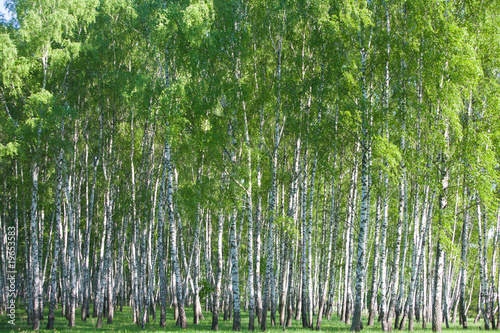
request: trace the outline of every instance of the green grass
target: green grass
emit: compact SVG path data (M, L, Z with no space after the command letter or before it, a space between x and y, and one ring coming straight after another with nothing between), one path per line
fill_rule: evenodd
M130 307L124 307L123 312L115 311L115 315L112 325L107 324L106 319L103 320L103 327L100 329L96 329L97 318L89 317L85 323L81 321L81 313L80 309L76 309L76 325L73 329L68 327L68 321L61 316L61 309L56 310L55 329L51 332L119 332L142 331L140 327L132 323L132 313ZM31 326L27 325L27 316L24 308L19 304L16 311L15 327L8 323L9 318L5 314L0 317L0 332L21 332L31 331ZM146 331L151 332L170 332L183 331L176 326L173 317L173 309L167 308L167 321L165 329L159 329L159 310L157 313L157 320L146 325ZM188 328L186 332L211 332L211 312L203 312L205 319L200 324L196 325L192 324L193 312L192 308L186 308L186 312L188 319ZM323 317L322 328L322 332L348 332L350 326L340 321L335 314L330 321ZM219 324L219 330L227 332L232 330L232 320L224 321L221 313ZM295 332L312 332L302 328L300 321L294 320L292 326L286 331ZM464 332L458 323L450 326L450 329L446 329L443 323L443 330L450 333L459 331ZM481 319L477 324L473 324L473 319L469 318L468 324L470 330L479 330L480 325L484 327ZM44 318L41 322L41 331L50 332L46 330L48 307L44 307ZM248 312L242 313L242 331L247 331L248 323ZM431 332L431 325L429 322L425 330L421 328L421 323L415 323L415 332ZM364 332L381 332L380 323L376 323L374 327L365 327ZM272 327L268 325L269 332L283 332L282 327ZM260 332L256 325L256 332ZM270 323L270 319L268 314L268 323ZM363 322L366 324L366 317Z

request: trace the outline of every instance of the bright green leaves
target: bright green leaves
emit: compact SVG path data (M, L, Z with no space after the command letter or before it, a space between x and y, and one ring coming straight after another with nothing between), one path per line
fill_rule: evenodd
M293 218L286 216L280 215L275 218L274 222L275 222L277 228L285 232L296 240L301 238L300 237L300 225L297 224L293 219ZM325 222L324 226L328 225Z
M24 41L28 43L35 50L41 52L50 48L52 43L61 44L66 39L73 35L74 29L83 28L95 20L95 9L98 3L98 0L87 0L83 1L71 0L60 0L24 1L22 0L17 3L18 15L21 25L20 33Z
M27 131L33 135L36 135L39 130L41 130L42 122L46 121L46 120L51 118L52 114L54 100L53 96L48 90L42 90L29 96L28 101L25 107L25 113L26 117L25 126Z
M16 46L9 36L6 34L0 34L0 65L1 85L3 89L1 93L5 95L10 95L17 96L21 91L21 87L23 82L23 78L28 74L28 67L26 59L18 56L18 51ZM3 96L3 98L7 98L9 96Z
M20 1L16 3L20 28L17 32L20 42L17 48L18 63L27 64L33 74L29 81L25 82L25 94L35 94L29 98L27 113L33 113L33 100L37 100L36 104L45 104L46 98L42 97L50 91L61 91L67 89L62 85L65 80L63 76L67 75L68 65L80 52L80 35L83 29L95 19L95 8L98 4L97 0L78 1L74 0L51 0L47 1ZM26 60L22 61L21 55L24 55Z
M13 76L12 69L14 68L17 57L17 50L14 44L10 38L8 34L0 34L0 68L2 76L2 80L5 82L12 80L12 74Z
M0 161L2 161L3 157L14 157L18 152L19 144L14 142L8 142L8 143L4 145L5 144L0 143Z
M388 140L386 136L376 136L373 138L372 151L374 160L376 164L381 164L378 166L396 178L399 174L400 169L399 167L402 160L402 155L398 146Z
M38 158L33 154L46 144L56 147L61 146L60 131L61 121L67 117L70 110L67 93L72 61L79 56L86 29L95 19L98 0L60 0L28 1L20 0L15 3L19 27L9 31L9 35L0 34L0 102L8 115L5 119L9 122L2 128L2 156L13 156L20 146L23 157Z
M208 2L202 1L190 4L184 11L183 20L183 29L189 42L197 44L201 43L208 34L213 20L213 15Z
M17 49L8 34L0 34L0 120L3 124L0 127L0 162L5 156L12 157L17 154L19 145L16 140L15 133L17 122L13 117L15 117L13 102L16 96L20 91L23 76L26 74L23 67L17 57Z

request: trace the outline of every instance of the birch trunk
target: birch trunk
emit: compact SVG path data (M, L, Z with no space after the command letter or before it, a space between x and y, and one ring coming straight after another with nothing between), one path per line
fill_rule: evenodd
M255 313L255 303L254 280L254 276L253 237L253 212L252 189L252 161L251 148L249 136L247 117L246 111L244 112L245 130L245 138L247 147L248 177L248 185L246 199L246 204L248 224L248 241L247 245L248 275L247 285L248 283L249 313L249 323L248 330L254 331Z
M386 171L383 176L384 180L383 200L382 200L383 212L380 241L380 260L381 268L380 279L381 283L380 290L381 294L380 307L380 313L379 317L381 321L381 326L383 331L391 331L391 323L388 321L389 313L387 306L387 269L387 246L386 241L387 237L388 219L389 191L389 180ZM384 0L384 7L386 23L387 44L386 47L385 78L384 91L384 108L386 120L385 123L385 136L389 142L388 118L390 113L389 107L390 99L390 71L389 64L391 48L390 39L391 34L390 19L390 14L388 1ZM388 165L387 161L384 161L386 168Z
M262 332L267 330L267 324L266 322L269 298L275 295L274 266L274 223L276 203L277 181L277 166L278 150L280 138L280 127L279 123L281 103L280 97L281 97L280 85L281 77L281 61L282 37L280 37L276 52L278 62L277 67L277 78L278 86L277 90L276 115L274 137L274 146L271 164L272 175L271 192L269 202L269 208L268 217L269 229L267 251L266 270L265 283L264 300L262 312L261 328Z
M300 170L299 162L300 158L301 140L299 136L296 142L293 166L293 177L289 203L288 207L287 216L294 221L298 221L298 208L299 194L298 194L300 179L299 180ZM291 326L293 314L293 306L294 300L293 296L294 274L293 270L294 258L294 247L299 245L295 242L295 238L292 234L288 257L289 255L288 265L288 292L287 290L288 297L287 304L288 302L286 324L284 324L284 329Z
M278 286L279 290L279 307L278 311L279 315L279 325L283 327L285 319L286 301L286 294L288 267L287 258L288 260L288 247L289 247L288 243L290 240L286 226L281 229L282 238L281 241L280 252L277 256L279 259L280 264L279 273L280 273ZM284 196L284 190L282 187L282 192ZM283 197L282 202L282 207L283 205L284 199ZM282 214L283 218L286 214Z
M386 241L387 237L388 219L388 210L389 200L388 196L389 188L389 182L388 175L384 172L384 183L383 204L382 202L383 209L383 213L381 229L380 244L381 253L380 258L381 266L380 281L381 279L380 291L381 295L380 306L380 310L381 326L383 331L391 331L391 326L387 319L387 301L386 297L387 293L387 248Z
M262 178L261 161L259 157L257 168L257 177L258 195L256 211L256 216L255 237L256 241L255 250L255 289L256 299L255 312L257 316L259 325L262 321L262 290L260 266L261 264L261 251L262 243L261 238L262 216L262 195L261 182ZM259 147L259 151L262 151L263 141L263 117L261 112L260 126L259 133L260 138Z
M70 277L69 281L70 285L69 292L69 307L68 311L69 321L69 327L75 327L75 319L76 291L76 280L75 245L74 243L75 225L73 209L73 205L71 197L71 194L73 191L72 179L66 175L65 184L65 201L67 209L68 225L68 257L70 269ZM63 163L64 166L64 160Z
M312 329L313 327L314 303L314 297L313 299L314 291L313 285L312 264L312 239L313 207L315 178L318 158L317 159L318 154L316 146L315 151L313 166L311 172L311 178L309 196L309 202L308 204L309 212L307 230L307 253L308 257L307 262L307 271L308 293L308 297L307 299L308 303L307 307L308 311L308 327ZM311 96L308 102L308 109L310 109L311 101ZM304 176L307 177L307 174Z
M107 219L107 214L104 214L103 223L103 234L101 239L101 243L98 262L98 266L96 274L97 280L95 294L94 307L96 310L96 315L98 318L96 326L98 328L102 328L102 322L104 298L103 291L104 287L103 285L105 276L103 272L105 271L105 247L106 241Z
M436 252L436 259L434 281L434 289L432 307L432 329L435 333L441 331L442 319L442 303L443 289L444 259L442 247L440 237L437 241ZM439 224L442 225L443 211L446 206L446 199L444 195L440 194L439 198L440 206Z
M30 258L31 263L30 268L33 276L32 297L33 305L32 322L32 330L39 330L40 326L40 316L41 302L43 301L40 289L41 289L39 254L39 239L37 221L38 183L39 166L36 160L34 160L32 168L32 181L31 214L31 221L30 225L31 237L31 254Z
M54 248L54 254L51 269L51 293L49 311L48 318L47 329L50 330L54 329L55 314L54 313L57 301L56 297L57 293L57 273L59 254L59 248L60 234L62 233L61 216L61 208L62 204L61 199L62 186L62 182L63 174L62 176L63 157L64 159L63 152L61 148L57 161L57 181L55 197L56 209L55 215L55 219Z
M240 303L239 280L238 252L238 245L236 240L237 236L236 223L237 216L236 212L236 208L233 208L233 214L231 224L230 236L231 256L231 265L233 297L233 331L241 331Z
M90 269L89 265L90 255L90 240L92 224L92 220L94 207L95 187L96 185L97 169L99 164L103 129L102 112L100 116L99 143L99 152L95 157L93 163L93 168L92 181L90 191L90 199L87 195L87 210L85 234L85 240L83 246L83 258L82 260L84 264L83 273L82 294L83 296L81 310L81 317L82 321L85 321L89 315L90 281ZM86 154L88 154L88 135L87 133ZM86 193L88 193L88 175L87 178L87 189ZM95 309L95 302L94 307Z
M391 281L392 285L391 292L391 298L389 306L389 310L387 314L387 322L388 326L392 326L392 317L395 313L398 291L399 279L399 275L401 252L401 245L403 229L404 211L405 207L404 192L405 187L404 185L405 181L404 174L401 178L399 188L399 212L396 230L396 241L394 253L394 261L393 265Z
M399 290L398 297L395 310L395 316L394 329L398 329L399 325L399 319L401 315L404 310L403 297L404 299L404 278L405 268L406 256L408 245L408 233L407 204L407 194L406 171L403 165L404 185L403 191L404 209L403 214L404 226L402 250L400 269L399 286ZM404 320L402 320L402 324L404 325ZM404 150L404 147L401 148Z
M379 242L380 234L380 227L382 219L381 215L382 205L382 197L380 193L377 193L376 213L376 217L374 237L374 257L372 267L372 277L370 290L371 290L370 298L369 303L369 313L367 326L373 326L377 307L378 285L379 266L380 246ZM380 170L379 176L380 182L382 179L382 173Z
M424 256L426 234L422 236L422 229L425 223L425 232L429 231L428 230L424 213L427 205L427 201L429 193L429 185L424 189L425 195L424 204L422 208L422 218L419 220L420 208L421 210L420 204L419 183L417 182L415 190L414 215L414 238L413 245L412 268L410 285L408 297L408 331L414 331L414 314L416 313L417 322L419 320L420 306L416 307L419 303L417 295L418 289L418 279L420 275L421 261ZM419 66L418 76L419 74L419 82L417 86L417 102L418 100L417 113L417 135L418 141L415 154L420 155L420 146L421 132L420 128L421 120L421 109L423 98L423 94L422 61L421 57L418 62ZM417 229L420 224L420 233L417 233Z
M107 204L105 213L107 216L108 223L106 232L107 236L106 245L106 264L107 270L104 272L106 280L107 304L107 323L111 325L113 318L114 314L113 295L113 281L112 277L113 257L113 226L114 224L112 219L113 201L113 197L111 185L110 183L108 189L106 196L107 196ZM109 177L112 178L112 171ZM109 181L111 184L111 179Z
M221 292L222 273L223 265L223 233L224 217L221 207L220 209L218 218L217 241L217 267L213 303L213 310L212 323L211 330L217 330L219 329L218 325L220 304Z
M326 275L324 281L320 281L320 294L318 314L316 326L316 330L320 330L324 308L326 296L328 283L330 279L332 260L335 256L336 252L337 231L338 229L337 218L335 208L336 207L335 200L335 176L333 176L331 187L331 202L330 225L330 230L326 262ZM334 169L335 171L336 161L334 161ZM333 158L336 159L336 156Z
M165 197L165 189L167 166L166 157L167 147L166 145L163 151L162 166L162 175L159 195L158 216L157 223L158 231L158 264L160 283L160 305L161 303L160 321L159 326L162 328L166 327L166 306L167 284L167 280L165 268L166 268L165 261L166 246L165 241L166 237L165 230L165 206L166 202Z
M355 160L351 176L351 182L347 205L347 209L346 234L345 238L347 242L345 250L346 254L344 274L344 295L342 316L341 320L345 321L346 324L350 325L351 323L352 293L352 265L353 259L354 227L357 196L358 172L358 155L360 147L359 141L357 143L354 152Z
M261 325L261 330L266 332L267 328L266 318L267 320L267 311L273 296L275 288L274 273L274 220L276 196L276 184L277 162L277 158L279 139L278 141L279 125L279 112L277 112L275 131L275 144L272 162L272 181L269 205L269 217L268 215L269 224L266 267L264 296L263 305Z
M115 281L115 287L117 291L121 294L120 311L121 312L123 311L123 307L124 279L123 265L124 257L124 249L127 237L126 236L127 229L129 220L129 216L124 216L122 219L122 225L120 233L118 237L120 244L118 252L117 261L117 265Z
M366 256L366 242L370 220L370 166L371 162L370 149L370 135L369 131L370 123L370 108L368 105L368 94L366 84L366 58L367 54L365 49L361 49L361 78L360 82L362 95L361 102L359 106L362 117L362 137L361 148L362 152L361 191L361 200L360 223L358 236L357 255L356 283L355 286L356 292L355 305L352 322L350 330L358 332L363 328L362 321L363 299L365 286Z
M193 285L194 289L193 294L193 313L194 317L193 322L195 324L199 324L199 320L203 318L199 296L199 284L198 286L199 272L200 243L199 241L200 229L203 219L203 214L201 213L201 209L200 204L198 204L197 211L197 222L195 231L194 235L193 246L194 251L193 266Z
M301 310L302 318L302 325L304 328L308 327L309 320L308 318L309 314L308 307L308 295L310 291L308 287L309 287L308 279L309 275L307 274L308 260L309 259L307 246L308 246L307 238L308 238L306 213L307 214L307 182L307 157L308 153L306 144L303 160L302 175L301 204L301 215L302 224L301 229L302 241L301 245L302 253L301 258L302 264L302 268L301 272L302 276L301 304L302 306Z
M480 296L481 300L480 304L480 308L484 321L484 328L489 331L489 303L487 274L487 225L486 214L482 213L479 195L476 193L477 218L479 230L478 235L478 246L480 255L479 256L480 282L481 287ZM484 219L484 225L482 224Z
M207 210L206 217L205 225L204 242L204 253L205 269L207 281L211 286L215 286L215 279L212 271L211 254L212 253L211 242L212 227L211 222L211 214L212 214L211 210ZM205 309L207 311L213 311L213 303L209 294L206 298Z
M430 229L431 221L425 213L426 208L428 204L428 200L429 186L427 186L425 192L426 192L425 197L423 210L421 222L420 235L421 235L420 242L414 242L414 256L413 260L411 277L410 286L408 297L408 315L409 323L408 330L413 332L414 326L413 318L416 288L417 279L420 274L422 267L424 264L424 251L426 243L427 235ZM415 219L418 219L418 197L416 197L415 210ZM422 227L425 225L424 231L422 233ZM416 196L418 196L418 187ZM433 195L431 200L435 199ZM416 230L413 231L416 233Z
M184 306L184 301L182 289L182 278L180 268L177 245L177 227L175 221L173 201L173 172L169 137L167 132L165 140L165 158L167 169L167 211L169 220L170 228L171 254L171 258L173 266L173 273L175 274L176 288L176 294L179 311L179 323L181 328L187 328L187 321ZM166 126L168 131L169 125L167 122Z

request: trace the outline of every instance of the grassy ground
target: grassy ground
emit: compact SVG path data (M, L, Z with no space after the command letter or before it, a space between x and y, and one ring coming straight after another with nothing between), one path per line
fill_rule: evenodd
M122 312L116 310L115 317L111 325L107 324L105 318L103 321L103 328L96 330L96 318L89 317L86 322L82 322L80 309L77 309L76 316L76 325L73 329L68 327L68 321L61 316L61 310L56 310L56 318L53 332L88 332L92 331L107 332L118 332L141 331L140 327L132 323L132 315L130 307L125 307ZM0 316L0 332L23 332L30 331L31 327L27 325L27 317L24 308L18 307L16 311L15 327L8 323L9 318L4 315ZM182 331L175 324L173 317L173 309L167 309L167 327L164 329L159 329L159 310L157 320L146 325L147 332L167 332ZM192 309L186 309L188 320L188 328L187 332L210 332L211 324L211 312L204 312L205 319L200 324L196 325L192 324L193 313ZM336 316L332 316L332 320L323 319L322 332L348 332L350 327L339 320ZM232 320L224 321L222 314L219 323L219 330L228 332L232 330ZM294 320L292 327L286 329L287 331L294 332L311 332L303 329L300 322ZM475 324L472 319L469 319L469 330L479 330L482 325L482 320ZM453 332L463 331L458 324L454 324L447 330L443 324L443 331L452 333ZM247 331L248 323L248 313L242 313L242 331ZM366 327L362 332L381 332L380 322L373 327ZM415 323L415 332L430 332L430 322L425 330L421 328L421 323ZM45 307L45 316L40 325L42 331L49 332L45 329L47 322L47 317L48 307ZM271 332L283 332L282 327L271 327L269 324L268 329ZM260 332L257 328L255 332ZM269 315L268 322L270 322Z

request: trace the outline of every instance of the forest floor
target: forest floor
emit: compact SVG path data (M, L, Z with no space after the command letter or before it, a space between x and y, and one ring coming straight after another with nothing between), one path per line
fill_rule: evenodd
M80 321L81 314L80 309L76 309L76 325L73 329L68 327L68 321L61 314L61 309L56 310L56 317L54 326L55 330L45 330L47 322L48 306L44 307L44 319L40 322L41 331L49 332L119 332L142 331L140 327L132 323L132 313L130 307L124 307L123 312L115 311L115 316L112 324L107 324L105 318L103 321L103 327L100 329L96 329L97 318L88 318L86 322ZM16 310L15 327L8 323L10 319L4 314L0 316L0 332L27 332L31 331L31 325L27 325L27 316L23 306L20 303ZM203 312L205 318L200 324L196 325L192 324L193 312L192 308L186 308L186 312L188 319L188 328L185 332L211 332L211 312ZM165 330L158 327L159 317L159 310L156 322L151 322L146 325L146 332L172 332L183 331L176 326L173 317L173 309L167 308L167 321ZM341 322L335 314L330 321L323 317L322 326L322 332L349 332L350 325ZM229 332L232 331L232 319L224 322L222 313L219 323L219 331ZM311 332L311 330L302 328L300 321L293 320L292 327L287 328L287 331L296 332ZM443 323L443 331L451 333L460 331L463 332L460 324L450 324L450 329L446 329ZM469 318L469 330L480 330L483 323L481 319L474 325L473 318ZM376 332L382 332L380 325L377 321L374 327L367 327L362 331L367 333ZM242 331L247 331L248 323L248 312L242 312ZM415 323L415 332L431 332L431 325L429 322L426 329L422 329L421 323ZM272 327L268 325L268 332L282 332L283 328L280 326ZM261 331L256 328L255 332ZM366 317L363 322L366 324Z

